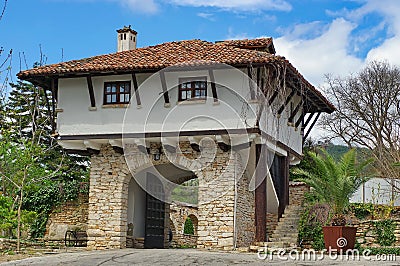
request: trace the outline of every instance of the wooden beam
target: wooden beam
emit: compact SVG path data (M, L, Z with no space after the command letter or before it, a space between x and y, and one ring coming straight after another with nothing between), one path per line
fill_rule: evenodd
M87 81L87 83L89 94L90 99L91 107L95 108L96 106L94 91L93 86L92 79L90 75L86 77Z
M209 69L209 73L211 85L213 98L215 103L219 102L218 101L218 97L216 87L215 78L214 74L213 69Z
M164 100L165 102L165 106L168 107L169 107L170 103L168 91L166 82L165 73L162 71L160 71L160 76L162 88Z
M261 73L260 67L258 67L257 70L257 87L259 88L260 85L260 81Z
M291 93L288 96L285 101L278 110L278 114L280 115L284 110L285 106L290 102L294 95L295 95L296 91L295 89L292 89Z
M321 112L319 112L311 125L305 135L303 139L303 143L304 141L305 140L306 140L309 134L319 118L321 114Z
M249 80L250 97L251 100L254 100L255 99L255 95L253 83L253 79L252 70L250 66L247 67L247 68Z
M304 118L304 110L301 115L298 119L295 124L295 126L297 129L302 122L303 122Z
M293 111L293 112L290 116L288 120L290 121L288 122L291 122L297 114L299 110L302 106L303 104L302 100L301 100L298 105L297 105Z
M313 117L316 113L311 113L308 117L306 121L303 126L305 128L309 123Z
M278 95L278 90L276 90L273 94L269 100L269 105L273 105L272 104Z
M132 80L134 91L135 96L136 100L137 106L141 106L141 101L139 93L139 90L136 74L134 71L131 75L132 75Z
M267 210L266 201L266 180L265 176L266 170L266 164L267 164L266 160L265 149L262 148L262 144L256 144L256 184L259 184L255 191L255 225L256 229L255 236L255 242L265 242L266 238L266 214Z
M55 95L56 91L55 86L55 79L51 79L51 83L50 87L51 87L52 105L52 119L51 123L52 133L54 134L56 130L55 113L56 115L55 108Z

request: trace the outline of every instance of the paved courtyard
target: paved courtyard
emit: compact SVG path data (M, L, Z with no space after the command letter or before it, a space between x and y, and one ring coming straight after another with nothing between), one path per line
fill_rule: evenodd
M125 249L123 250L97 251L73 253L66 253L42 257L30 258L22 260L9 262L0 264L1 266L10 265L40 265L51 266L55 265L72 266L85 265L83 266L100 265L168 265L172 266L179 265L399 265L400 257L396 257L396 261L377 261L374 255L368 259L362 258L359 260L352 260L348 261L344 258L332 258L326 257L322 260L317 261L303 260L295 260L288 257L268 259L263 260L259 259L257 254L218 252L204 251L184 249L180 250L175 249L153 250Z

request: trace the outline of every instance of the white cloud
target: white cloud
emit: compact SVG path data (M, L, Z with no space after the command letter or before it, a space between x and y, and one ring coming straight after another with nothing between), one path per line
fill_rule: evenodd
M348 44L351 32L354 29L355 25L341 18L334 20L324 32L315 38L307 38L301 37L303 34L313 30L313 28L318 28L315 30L320 30L320 25L312 23L299 25L284 36L275 39L274 44L278 54L285 56L310 82L316 86L323 84L325 74L344 75L357 71L364 64L362 60L348 53Z
M240 10L248 11L267 10L272 10L289 11L293 8L287 1L283 0L165 0L163 1L182 6L207 7L213 7L225 9Z
M125 7L127 7L131 10L136 13L140 13L140 12L149 14L153 14L157 12L159 8L155 0L111 0L118 2Z
M208 13L200 12L201 13L197 13L197 17L198 16L205 19L212 21L215 21L215 19L212 13Z
M251 37L249 37L247 33L236 33L235 34L234 29L233 27L229 27L228 30L228 34L225 39L228 40L234 40L247 39L251 39Z

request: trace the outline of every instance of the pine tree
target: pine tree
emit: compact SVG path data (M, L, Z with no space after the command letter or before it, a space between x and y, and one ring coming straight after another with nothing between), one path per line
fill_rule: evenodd
M31 228L31 237L43 237L48 216L54 206L66 200L72 200L76 198L81 191L80 182L87 180L89 162L87 157L68 155L52 136L50 108L52 104L50 95L46 95L44 90L29 83L21 82L10 85L12 89L5 103L3 121L0 125L0 136L7 136L7 139L0 139L0 143L7 144L12 142L13 147L23 146L26 143L32 143L40 153L36 156L35 165L45 170L40 174L28 179L19 187L9 179L2 179L3 195L14 198L18 198L19 193L24 190L23 201L19 207L20 209L28 211L34 211L39 215ZM0 164L0 176L4 174L5 166ZM0 153L0 158L5 157L7 149ZM15 163L19 162L19 157L15 157ZM51 194L51 198L47 197Z
M41 158L42 162L51 171L57 171L56 179L65 180L83 180L87 175L87 167L89 163L87 157L68 155L51 135L52 133L51 122L51 109L52 101L50 93L46 93L43 89L26 82L19 81L17 84L10 84L12 89L7 100L7 104L5 109L6 115L6 121L2 127L2 131L8 132L13 141L17 142L21 140L29 140L39 145L44 145L46 152Z

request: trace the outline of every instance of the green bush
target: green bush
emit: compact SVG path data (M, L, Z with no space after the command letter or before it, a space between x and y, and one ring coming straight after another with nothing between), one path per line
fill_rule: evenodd
M361 220L362 220L369 216L373 213L374 207L372 203L352 203L351 205L351 209L356 217Z
M312 215L310 215L310 211L312 207L313 206L309 206L303 213L301 216L299 223L299 233L298 237L300 241L309 241L314 249L318 250L322 250L324 247L324 241L323 234L322 225L320 222L316 221L311 221L316 217Z
M6 231L10 231L15 228L17 227L17 218L16 220L17 212L11 208L13 203L11 198L0 195L0 229Z
M185 221L184 228L184 234L194 235L194 226L192 221L189 216Z
M367 248L358 248L358 249L361 255L364 250L368 250L370 251L370 255L387 254L400 256L400 247L369 247Z
M379 221L375 221L374 223L375 231L377 234L377 242L382 246L391 246L395 243L396 239L396 237L394 233L394 231L396 227L396 223L392 220L383 220Z

